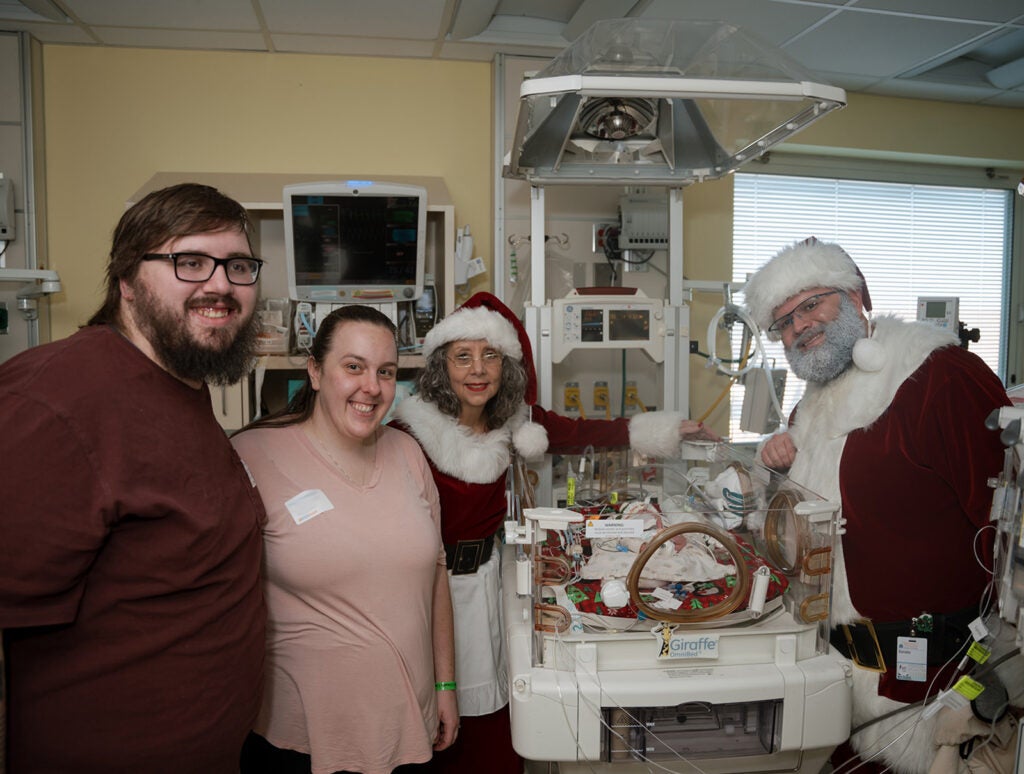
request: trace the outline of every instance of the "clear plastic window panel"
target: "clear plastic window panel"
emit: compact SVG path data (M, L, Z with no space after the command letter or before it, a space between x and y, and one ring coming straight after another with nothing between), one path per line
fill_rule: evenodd
M721 443L691 446L697 458L656 465L625 452L567 458L561 463L573 471L564 498L553 511L567 521L541 519L532 531L532 543L521 550L518 560L530 563L535 637L533 664L545 664L552 647L549 641L596 634L647 633L662 622L666 648L682 647L670 638L675 630L748 627L782 619L797 630L812 630L810 655L827 652L834 543L837 532L836 506L757 462L749 452Z
M756 756L777 752L783 702L780 700L721 704L702 702L689 702L672 707L624 707L604 709L604 737L602 743L602 759L607 762L676 760L682 757L691 760Z

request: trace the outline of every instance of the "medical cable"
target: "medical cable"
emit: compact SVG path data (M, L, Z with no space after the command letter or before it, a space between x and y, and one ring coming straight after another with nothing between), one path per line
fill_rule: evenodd
M717 320L724 316L726 307L721 307L709 325L708 332L708 344L712 354L704 355L708 360L709 367L714 366L718 372L730 376L729 381L709 407L696 420L704 423L731 390L732 386L738 382L741 376L749 370L750 352L751 343L755 344L755 355L763 352L755 323L740 310L736 307L731 307L745 316L739 319L755 334L747 339L747 347L738 361L719 359L716 354L714 331L717 327ZM740 366L736 371L720 368L723 362L736 363ZM778 400L772 388L773 403L777 404ZM782 409L778 409L780 417Z
M675 770L666 767L648 758L640 751L629 747L626 739L604 719L601 704L595 705L581 690L579 681L574 681L573 685L580 706L586 706L602 726L618 739L627 744L627 750L643 763L655 767L655 770L675 774ZM594 674L593 683L597 690L599 702L607 699L612 707L624 713L627 718L638 726L645 725L626 708L613 699ZM555 683L558 693L557 699L561 706L568 729L573 727L566 712L566 703L563 695L561 682L557 676L566 670L557 670ZM570 646L561 638L560 633L554 632L555 643L575 666L579 664ZM699 774L707 774L698 765L673 750L677 760L690 766ZM575 740L578 755L589 765L593 763L604 763L599 761L592 761L581 751L578 736ZM671 746L650 729L645 732L654 740L662 743L666 749L671 750ZM579 675L579 671L566 674Z
M739 377L766 361L761 339L756 324L742 308L731 304L721 307L709 321L707 333L707 344L709 352L709 367L714 366L719 372L729 376ZM724 322L731 326L737 320L743 323L746 329L752 333L750 339L753 343L755 349L753 358L744 358L747 362L743 362L740 368L734 370L726 369L721 367L722 360L717 357L716 331L719 327L720 322Z
M861 757L861 753L857 753L852 757L838 764L833 770L833 774L848 774L883 753L890 747L901 740L907 733L911 733L911 738L907 740L905 747L895 760L896 762L910 751L909 744L925 717L924 709L940 699L945 692L949 691L961 674L959 668L951 675L944 689L932 696L937 681L943 670L962 658L974 640L967 639L959 649L936 670L936 674L929 683L924 698L914 703L901 706L887 713L868 720L851 730L850 738L883 720L906 713L906 716L897 723L895 727L912 720L912 726L866 758L858 765L850 769L843 770L843 766ZM983 598L988 592L983 592Z

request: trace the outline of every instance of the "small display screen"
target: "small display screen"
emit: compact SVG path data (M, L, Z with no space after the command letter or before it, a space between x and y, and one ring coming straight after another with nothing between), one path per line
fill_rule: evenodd
M609 336L611 341L647 341L650 337L650 311L645 309L614 309L609 311Z
M925 303L925 312L926 318L930 319L946 317L947 311L947 303L944 301L929 301Z
M416 196L360 196L296 195L291 198L296 285L415 285L417 265L417 233L419 202Z
M581 310L581 321L580 340L583 342L602 342L604 339L604 311L599 308L585 308Z

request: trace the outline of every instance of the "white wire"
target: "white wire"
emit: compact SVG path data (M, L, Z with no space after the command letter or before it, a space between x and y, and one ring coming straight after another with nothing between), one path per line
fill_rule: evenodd
M707 344L709 355L709 364L714 365L720 373L734 377L741 376L754 368L761 368L765 358L759 330L756 324L742 308L730 305L721 307L715 314L709 322L707 336ZM748 359L748 364L741 369L729 369L723 366L721 361L716 355L716 332L719 321L727 314L735 314L751 332L755 347L754 356Z
M610 706L623 712L633 722L639 725L641 721L631 714L626 708L611 700L600 681L595 678L600 703L595 706L580 689L579 684L574 682L578 707L587 706L603 727L607 728L609 732L628 745L628 741L604 720L602 710L604 698L612 702ZM643 763L648 765L648 771L658 771L670 774L678 774L675 770L667 768L655 761L649 759L638 750L630 748L630 752L636 756ZM558 696L568 728L573 727L565 710L565 704L558 675L562 672L575 675L579 672L568 673L564 670L556 670L555 680L558 691ZM560 633L555 631L554 638L556 645L563 650L573 665L578 664L570 646L561 639ZM708 774L692 761L676 753L676 759L692 767L699 774ZM593 773L592 763L604 763L600 761L592 761L584 755L576 737L575 741L577 752ZM647 735L663 744L667 749L671 749L670 745L648 729Z

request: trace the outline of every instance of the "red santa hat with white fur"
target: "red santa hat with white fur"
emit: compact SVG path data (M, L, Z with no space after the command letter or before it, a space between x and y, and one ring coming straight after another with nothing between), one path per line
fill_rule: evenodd
M838 244L822 242L812 236L785 248L778 253L748 279L743 288L746 307L755 323L764 331L774 322L774 311L795 295L808 289L821 287L860 293L863 309L869 313L873 308L864 276L851 257ZM856 344L853 355L856 366L865 371L880 371L884 354L878 344L867 337Z
M525 457L534 457L545 452L548 445L547 433L544 427L529 420L529 407L537 401L537 380L531 345L527 332L516 315L494 295L486 292L477 292L455 311L437 324L425 335L422 352L428 358L436 349L454 341L471 340L485 340L504 355L521 362L526 372L526 387L524 393L524 411L512 421L513 444Z

